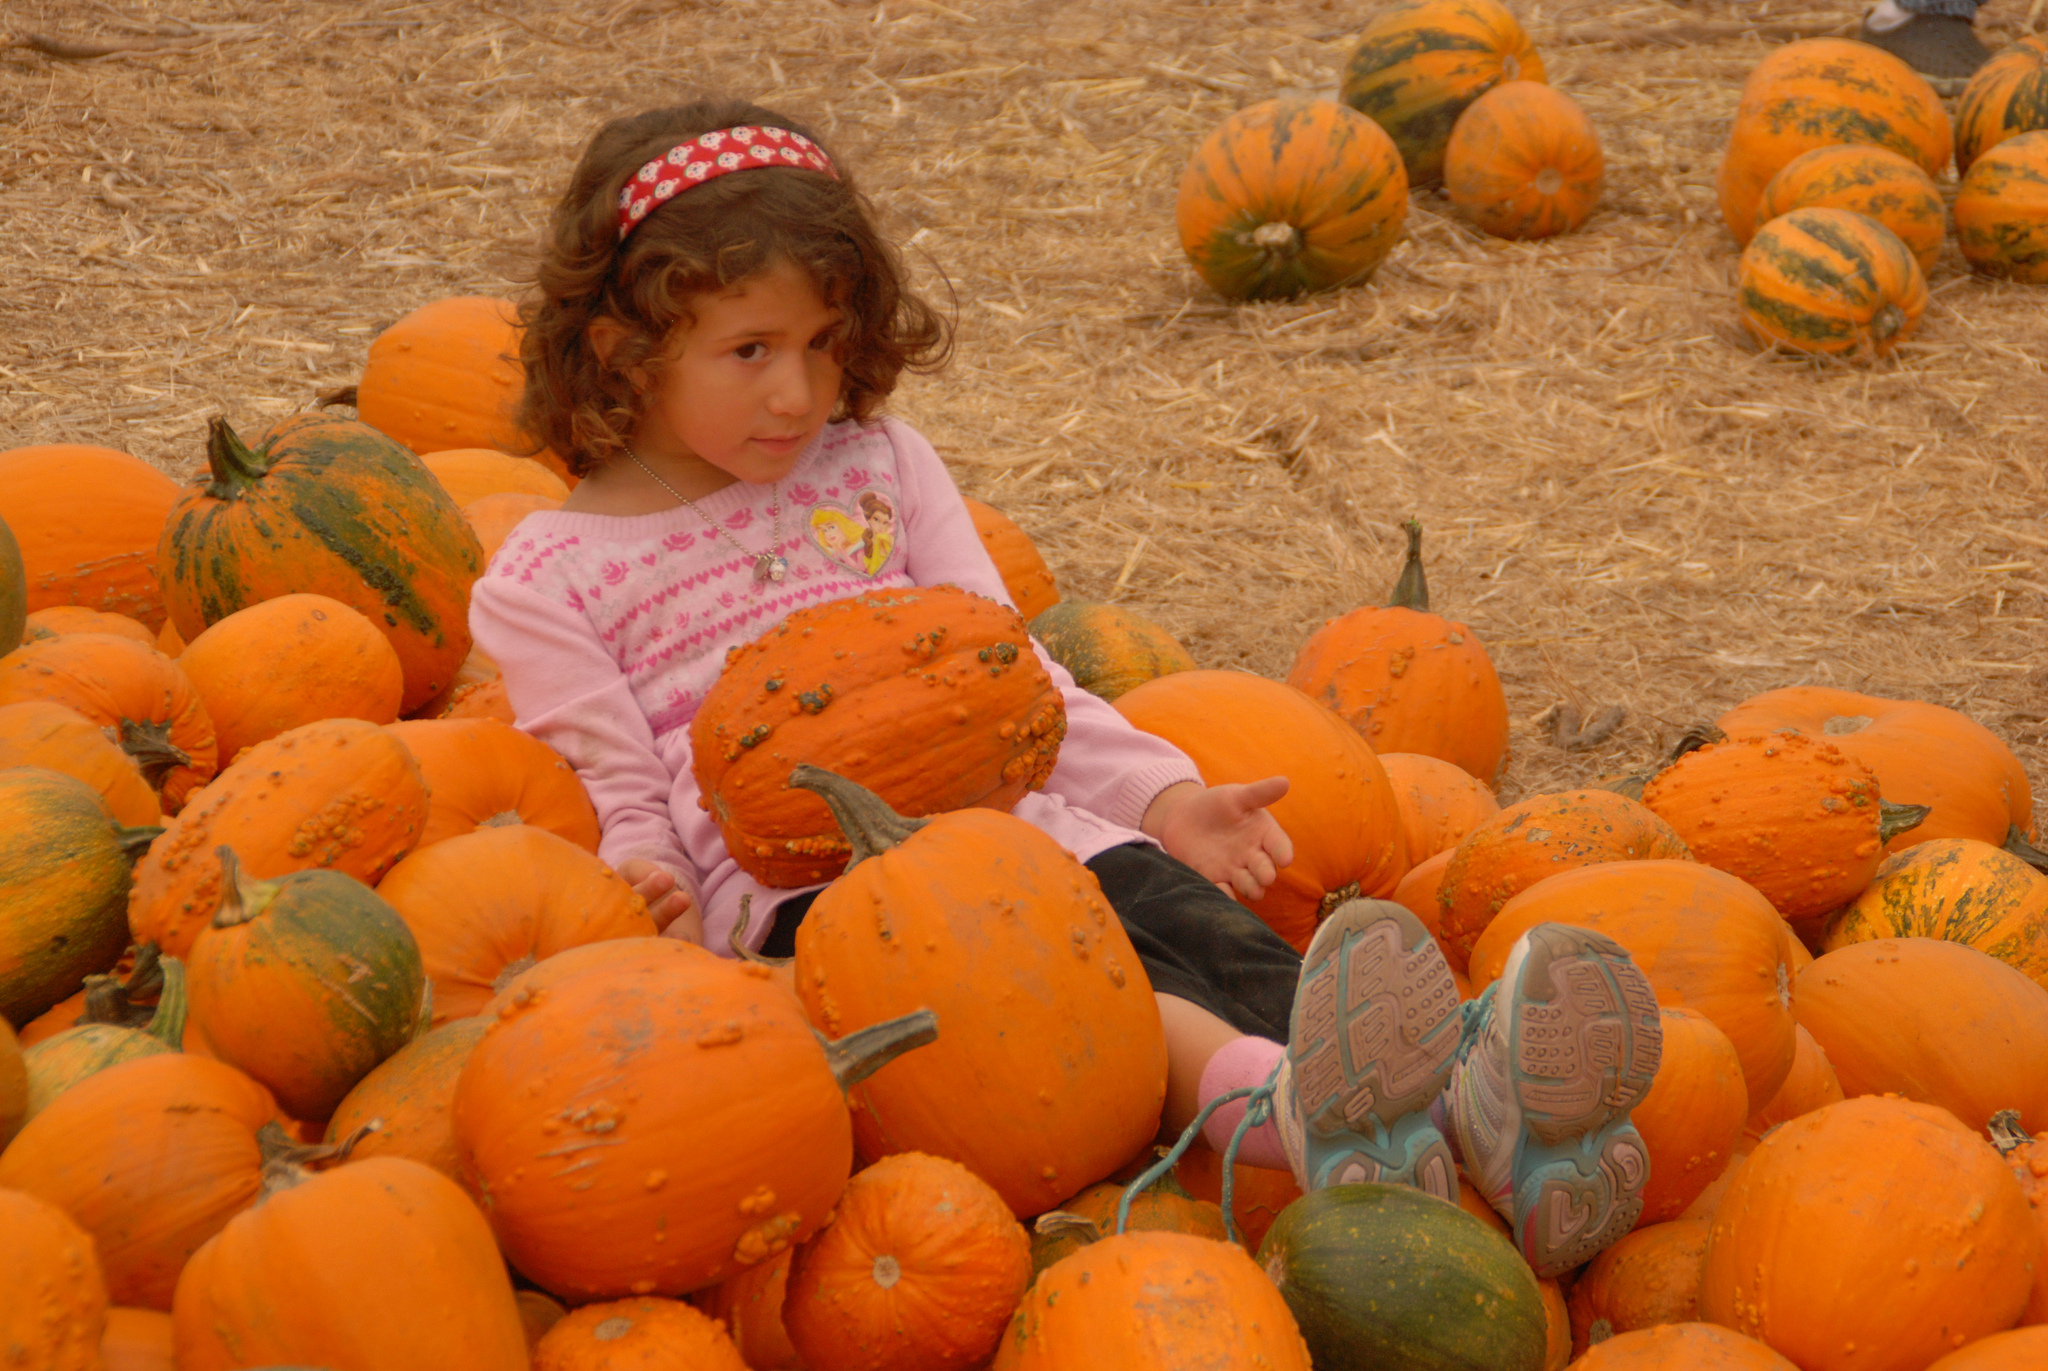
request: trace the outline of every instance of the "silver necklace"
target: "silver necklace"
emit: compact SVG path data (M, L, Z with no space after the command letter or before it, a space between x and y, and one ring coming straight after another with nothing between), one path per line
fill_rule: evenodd
M779 584L785 579L788 569L787 560L775 551L780 547L780 514L779 481L771 486L772 543L769 551L757 554L748 550L729 532L699 508L693 500L683 495L667 482L631 449L627 448L627 454L656 484L699 515L718 537L722 537L744 556L752 560L752 578L757 583L770 582Z

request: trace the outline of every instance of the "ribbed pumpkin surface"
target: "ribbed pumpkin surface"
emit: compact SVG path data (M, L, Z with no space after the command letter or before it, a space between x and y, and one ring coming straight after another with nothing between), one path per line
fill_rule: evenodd
M1452 763L1421 754L1386 751L1378 755L1396 792L1411 861L1419 863L1455 847L1467 834L1499 813L1500 807L1492 791L1468 772Z
M1849 210L1805 207L1771 220L1750 241L1741 258L1737 294L1744 325L1760 344L1806 355L1856 359L1884 356L1912 333L1928 302L1926 283L1912 252L1896 235L1875 220Z
M1081 688L1109 702L1157 676L1196 669L1196 663L1184 647L1163 628L1123 606L1070 600L1048 607L1030 621L1030 633Z
M1511 12L1493 0L1403 0L1376 8L1348 62L1341 90L1342 101L1384 127L1401 154L1412 186L1428 186L1442 178L1447 143L1459 118L1476 99L1505 81L1544 82L1544 63Z
M1580 1274L1569 1299L1573 1347L1578 1356L1617 1335L1650 1327L1694 1321L1698 1318L1698 1295L1709 1230L1706 1221L1684 1219L1637 1228L1606 1249Z
M543 829L594 855L601 837L597 816L580 778L566 760L544 742L494 719L409 720L390 725L390 731L412 753L430 793L428 815L418 843L422 848L487 827L525 825Z
M1979 271L2030 284L2048 283L2048 130L2020 134L2001 143L1975 160L1964 178L1954 206L1958 243L1966 259Z
M327 1142L340 1143L375 1120L381 1126L361 1139L350 1154L352 1158L386 1155L403 1156L430 1166L453 1179L460 1180L460 1160L449 1122L453 1093L460 1070L492 1021L479 1015L443 1024L398 1050L363 1078L338 1105L328 1123Z
M363 421L420 454L456 449L522 450L526 444L515 416L524 380L516 306L507 299L462 295L430 302L398 320L372 341L358 387L358 411ZM542 460L560 475L559 458Z
M35 611L28 616L25 631L30 638L83 633L103 633L127 637L149 646L156 646L158 634L136 619L124 614L93 609L78 605L56 605Z
M1597 132L1582 108L1565 93L1535 81L1511 81L1495 87L1475 101L1458 120L1445 151L1444 178L1451 201L1475 224L1487 233L1514 239L1538 239L1577 229L1586 222L1599 200L1604 182L1604 159Z
M1650 1174L1643 1191L1643 1209L1638 1227L1676 1219L1729 1164L1750 1111L1741 1060L1731 1041L1710 1020L1693 1010L1666 1008L1661 1011L1663 1038L1660 1062L1650 1090L1631 1111L1631 1120L1641 1133L1650 1158Z
M970 497L963 497L977 532L1020 615L1029 622L1060 601L1056 580L1032 540L1016 522L994 507Z
M1772 1127L1845 1098L1838 1077L1824 1051L1803 1024L1795 1026L1795 1049L1792 1069L1776 1094L1762 1106L1752 1105L1752 1114L1745 1131L1746 1136L1760 1137Z
M2048 128L2048 35L2035 33L1994 54L1972 78L1955 106L1955 162L1959 174L1966 174L1978 158L2003 141L2023 133Z
M2015 968L2039 982L2048 980L2048 878L2019 858L1991 844L1969 839L1939 839L1913 846L1887 859L1869 886L1828 928L1824 945L1829 951L1880 938L1933 938L1969 945Z
M1890 229L1911 250L1924 275L1934 271L1947 228L1946 209L1938 186L1916 163L1888 149L1866 145L1833 145L1802 153L1774 176L1764 190L1757 208L1757 227L1794 210L1809 207L1844 209L1863 214Z

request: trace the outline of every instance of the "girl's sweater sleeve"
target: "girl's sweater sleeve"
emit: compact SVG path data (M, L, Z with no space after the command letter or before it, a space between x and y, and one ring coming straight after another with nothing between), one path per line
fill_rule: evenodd
M1070 674L1033 642L1038 655L1062 693L1067 716L1067 735L1045 790L1070 804L1127 829L1137 830L1151 801L1168 786L1183 781L1202 782L1198 769L1176 746L1135 728L1106 702L1078 687ZM900 460L908 573L920 585L952 584L1015 607L949 473L928 441L910 427L891 420L886 426Z
M703 879L683 854L668 806L674 780L657 751L653 732L621 671L582 613L502 577L486 577L474 585L469 619L476 644L499 665L519 728L555 748L572 765L591 799L603 832L599 856L614 868L634 857L649 858L671 869L698 899Z

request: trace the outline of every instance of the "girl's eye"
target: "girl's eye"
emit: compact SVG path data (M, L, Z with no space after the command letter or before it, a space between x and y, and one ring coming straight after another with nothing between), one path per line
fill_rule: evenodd
M766 354L766 345L759 342L749 342L735 349L734 354L740 361L748 361L761 360Z
M839 334L837 329L832 329L820 334L812 340L810 345L813 350L820 351L828 351L834 348L839 342Z

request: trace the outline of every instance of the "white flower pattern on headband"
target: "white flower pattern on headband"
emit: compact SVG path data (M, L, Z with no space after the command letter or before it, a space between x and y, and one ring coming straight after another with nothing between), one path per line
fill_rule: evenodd
M765 168L812 169L838 180L836 169L820 147L801 134L772 126L741 126L704 133L645 164L621 189L619 238L623 241L654 208L679 193L705 181L732 172ZM738 146L727 151L727 141Z

